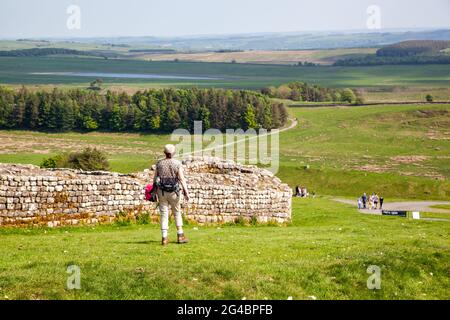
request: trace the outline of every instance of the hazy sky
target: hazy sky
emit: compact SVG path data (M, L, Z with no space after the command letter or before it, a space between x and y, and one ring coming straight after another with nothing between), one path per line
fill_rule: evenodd
M371 5L378 5L381 10L381 28L415 28L450 27L450 0L264 0L0 0L0 38L39 37L83 37L106 36L162 36L248 33L260 32L315 31L365 29L368 16L366 10ZM67 24L68 17L67 8L71 5L77 5L80 9L80 29L68 29Z

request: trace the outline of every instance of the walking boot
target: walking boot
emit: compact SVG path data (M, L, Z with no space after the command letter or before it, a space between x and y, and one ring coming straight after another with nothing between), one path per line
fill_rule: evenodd
M185 237L184 233L182 234L178 234L177 239L178 244L186 244L190 241Z
M162 238L162 246L167 246L169 243L169 239L167 238Z

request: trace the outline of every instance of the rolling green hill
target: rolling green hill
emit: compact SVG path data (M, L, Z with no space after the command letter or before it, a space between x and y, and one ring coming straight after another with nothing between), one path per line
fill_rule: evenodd
M440 54L444 50L450 47L450 41L417 40L413 40L409 41L406 41L386 46L378 50L376 54L380 57L400 57L418 55L433 55Z
M283 133L281 137L281 158L279 176L292 185L305 185L320 194L356 196L365 191L382 193L385 197L450 200L450 168L449 164L450 154L450 142L448 138L450 123L450 105L422 106L418 105L400 106L388 106L321 108L293 108L292 113L301 121L296 129Z
M450 56L445 52L450 46L450 41L418 40L411 40L385 46L376 51L376 54L360 55L340 59L335 62L334 65L339 66L370 66L393 65L407 65L430 64L450 64Z

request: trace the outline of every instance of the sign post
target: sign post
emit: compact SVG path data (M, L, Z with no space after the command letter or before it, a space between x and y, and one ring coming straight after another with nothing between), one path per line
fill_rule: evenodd
M420 212L412 212L412 218L415 220L419 220L420 218Z
M407 217L407 211L395 211L387 210L383 210L382 213L382 215L389 216L394 216Z

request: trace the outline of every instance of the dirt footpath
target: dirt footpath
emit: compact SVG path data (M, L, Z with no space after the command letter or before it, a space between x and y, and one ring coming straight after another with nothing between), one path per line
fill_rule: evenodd
M385 202L383 206L383 210L398 211L412 211L425 212L444 213L448 213L450 219L450 210L443 209L431 208L431 206L440 205L450 205L450 201L406 201L404 202ZM357 208L357 202L352 200L335 198L332 200L342 203L353 205ZM362 209L364 210L358 210L362 213L369 214L381 215L381 210L374 210ZM445 219L423 218L423 220L429 220L450 221L450 220Z

